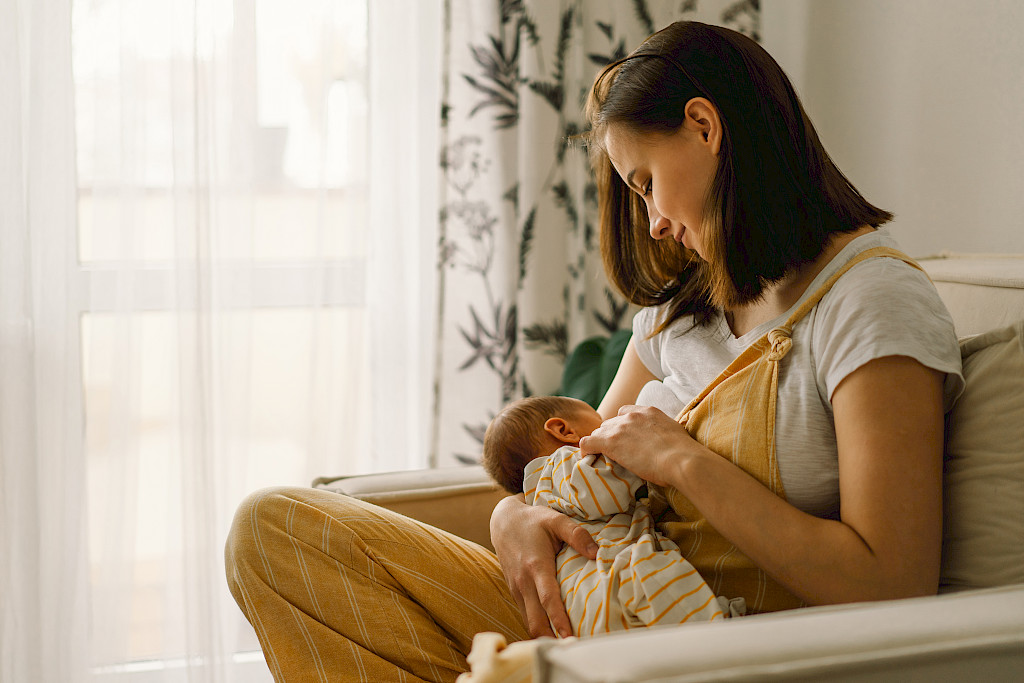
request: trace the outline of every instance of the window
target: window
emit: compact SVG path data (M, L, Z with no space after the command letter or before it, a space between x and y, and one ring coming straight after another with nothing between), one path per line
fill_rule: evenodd
M221 551L232 511L244 494L266 485L307 484L313 476L426 465L425 420L408 414L409 435L379 426L395 422L378 387L395 381L375 371L389 362L376 356L382 320L403 320L402 306L420 308L422 300L395 293L391 310L374 310L368 283L383 283L399 264L375 262L374 220L371 149L383 153L370 111L380 111L369 77L417 78L394 54L381 38L410 31L432 51L440 37L420 30L422 15L439 20L439 2L346 0L223 0L185 4L172 0L75 0L72 25L78 165L78 285L88 472L88 517L94 666L99 677L170 680L194 657L226 645L238 667L256 667L238 680L269 679L254 635L226 593ZM420 266L435 243L429 229L409 226L416 238ZM422 134L417 143L424 152L412 173L431 166L436 140ZM421 396L428 390L423 367L404 367L394 370L414 379ZM436 93L427 89L413 106L437 115ZM416 210L431 204L405 184ZM429 285L398 283L425 298ZM427 192L437 184L427 173L416 176Z

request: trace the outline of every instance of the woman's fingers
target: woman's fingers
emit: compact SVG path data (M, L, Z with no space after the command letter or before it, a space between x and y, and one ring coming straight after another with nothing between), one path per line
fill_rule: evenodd
M542 558L536 557L523 563L517 576L509 580L510 591L523 617L530 637L554 636L553 628L563 637L571 634L571 626L563 605L552 562L550 567Z
M535 582L538 598L550 623L561 638L572 635L572 625L565 608L552 557L551 566L539 568L535 573ZM565 515L559 514L550 518L549 527L553 540L559 547L566 543L579 553L592 560L596 559L598 547L586 529Z
M588 436L580 441L581 454L600 454L642 478L656 484L667 484L668 465L676 463L685 450L691 446L692 439L683 426L658 409L644 406L621 406L617 416L605 421Z
M551 629L543 606L534 593L532 600L526 601L525 606L525 618L528 632L532 638L535 638L555 635Z
M560 588L554 572L538 575L537 592L539 601L544 611L544 621L541 632L533 635L552 635L552 626L559 637L567 637L572 635L572 627L561 596Z
M550 596L550 586L546 586L546 579L553 576L553 566L549 573L546 568L535 565L525 568L521 590L523 601L522 611L526 621L527 629L531 637L554 636L550 621L549 609L551 605ZM555 596L561 605L556 583Z
M514 496L499 503L492 517L491 532L496 551L511 592L532 637L558 635L564 637L572 635L572 627L563 602L556 573L555 562L558 551L566 544L590 559L596 559L598 547L586 530L567 516L551 509L531 506Z
M534 606L537 602L535 595L531 595L532 591L529 582L523 582L522 587L518 581L512 577L509 571L505 569L506 578L510 591L527 628L527 632L532 634L532 624L535 619L534 615L538 612Z
M574 522L568 516L561 516L556 525L555 536L564 543L570 546L579 553L592 560L597 558L598 545L584 527Z
M550 565L542 561L532 561L526 565L519 581L513 591L531 637L553 636L556 632L561 637L572 635L572 627L562 599L559 585L555 573L553 560Z

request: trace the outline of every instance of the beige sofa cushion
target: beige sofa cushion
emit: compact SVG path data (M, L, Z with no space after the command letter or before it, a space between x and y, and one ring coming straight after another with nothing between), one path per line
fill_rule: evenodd
M493 550L489 534L489 515L495 504L508 494L488 477L481 466L458 466L454 467L363 475L318 478L312 483L315 487L351 496L383 507L453 533Z
M946 590L1024 583L1024 320L968 339L960 343L966 387L948 418L944 487L945 505L941 583Z
M944 254L922 258L918 261L933 281L937 290L951 314L960 337L974 335L1007 325L1024 317L1024 255Z
M534 680L538 683L672 683L774 681L789 683L892 682L1021 681L1024 663L1024 586L947 595L830 607L814 607L713 622L640 629L541 645Z

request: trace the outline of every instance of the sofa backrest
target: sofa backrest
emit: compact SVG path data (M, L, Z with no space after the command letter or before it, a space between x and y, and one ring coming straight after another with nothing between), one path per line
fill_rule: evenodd
M945 255L937 258L920 260L952 314L960 341L966 387L947 418L944 470L944 518L941 589L948 591L1024 583L1024 256Z
M959 336L966 337L1007 325L1024 317L1024 254L1004 256L996 255L945 253L917 260L928 273L952 316Z

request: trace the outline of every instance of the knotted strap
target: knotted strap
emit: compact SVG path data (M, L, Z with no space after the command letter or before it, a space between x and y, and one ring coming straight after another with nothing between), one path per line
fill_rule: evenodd
M782 326L773 329L767 333L767 340L769 344L767 359L776 362L780 360L788 353L792 346L792 330L787 326Z

